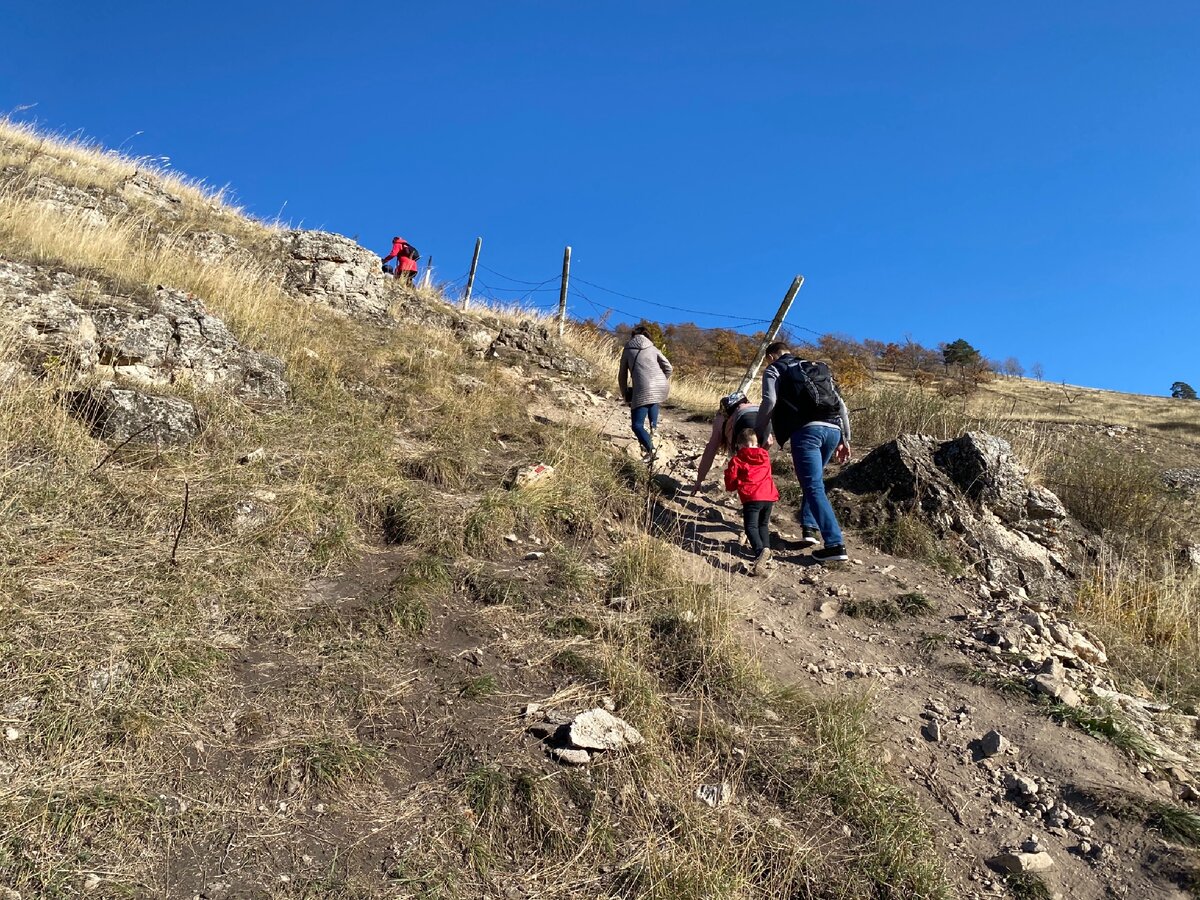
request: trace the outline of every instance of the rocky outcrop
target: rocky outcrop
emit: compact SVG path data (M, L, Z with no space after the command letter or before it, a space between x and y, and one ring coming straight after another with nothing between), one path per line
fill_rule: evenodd
M208 313L199 299L180 291L160 286L140 297L111 291L95 281L43 267L0 261L0 324L15 330L23 365L29 373L40 376L50 370L60 370L68 380L96 376L163 385L188 382L229 391L239 396L278 401L288 395L283 363L274 357L247 349L236 340L222 320Z
M515 324L501 324L484 357L519 364L532 364L544 369L557 371L566 374L586 377L592 375L592 367L583 359L571 351L543 324L534 320L525 320Z
M865 528L878 528L903 515L917 515L940 538L948 539L962 558L987 581L1040 598L1059 599L1068 593L1085 560L1095 553L1094 540L1069 515L1052 491L1028 481L1028 472L1014 456L1007 441L988 434L970 433L945 443L924 435L904 435L878 448L830 482L830 495L846 522Z
M48 176L39 176L28 183L25 189L26 194L36 200L38 204L59 213L76 216L87 225L101 226L118 216L129 212L129 204L119 197L95 187L86 188L63 182Z
M284 255L284 288L294 295L329 307L345 315L377 321L387 321L392 294L388 277L383 273L380 257L344 236L326 232L299 230L285 233L281 239Z
M68 396L68 406L75 415L87 424L95 437L108 441L168 445L187 443L196 437L200 429L200 421L195 408L190 402L177 398L153 395L139 391L119 387L107 382L94 387L72 392Z

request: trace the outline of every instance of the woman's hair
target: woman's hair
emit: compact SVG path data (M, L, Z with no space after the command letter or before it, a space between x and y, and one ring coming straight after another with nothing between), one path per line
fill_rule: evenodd
M744 428L737 434L735 443L738 449L749 447L757 445L757 434L753 428Z
M649 336L649 332L646 326L642 325L635 326L631 333L631 337L642 336Z

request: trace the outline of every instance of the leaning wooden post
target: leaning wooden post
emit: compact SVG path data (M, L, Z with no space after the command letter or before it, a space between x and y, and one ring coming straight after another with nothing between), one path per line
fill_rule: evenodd
M474 281L479 259L482 241L482 237L478 237L476 242L472 261L462 303L464 310L469 305Z
M756 376L766 354L766 349L769 344L774 341L794 300L804 281L803 275L797 275L788 290L771 324L762 341L754 359L748 368L739 385L737 390L744 393Z
M431 284L433 263L433 258L431 255L426 262L425 270L423 276L420 287L429 288Z
M565 329L569 273L570 269L571 247L566 245L564 253L559 303L558 326L558 332L559 338L563 336Z

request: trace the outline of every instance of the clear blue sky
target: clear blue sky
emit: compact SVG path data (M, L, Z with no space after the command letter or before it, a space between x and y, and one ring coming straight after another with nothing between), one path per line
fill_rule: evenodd
M807 328L889 340L909 335L927 345L964 336L989 356L1043 362L1048 379L1161 394L1178 378L1200 387L1200 5L1193 1L1029 4L854 2L545 2L404 4L213 2L203 3L7 3L0 60L0 111L36 103L20 116L139 154L169 156L175 169L229 186L252 213L346 233L383 253L392 234L406 235L447 279L466 271L475 236L483 235L485 265L534 283L555 276L569 242L576 276L621 292L693 309L768 319L794 273L808 278L791 321ZM721 321L663 311L579 284L590 299L663 320ZM481 280L495 288L517 286L485 271Z

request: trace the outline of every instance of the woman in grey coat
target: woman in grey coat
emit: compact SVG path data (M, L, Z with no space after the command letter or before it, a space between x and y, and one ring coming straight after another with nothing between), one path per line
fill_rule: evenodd
M652 456L654 449L651 433L646 431L645 422L649 418L651 432L657 429L660 404L666 401L669 394L669 378L672 372L672 365L650 340L647 329L639 325L634 329L621 357L619 375L619 386L623 396L631 408L631 419L632 429L647 456Z

